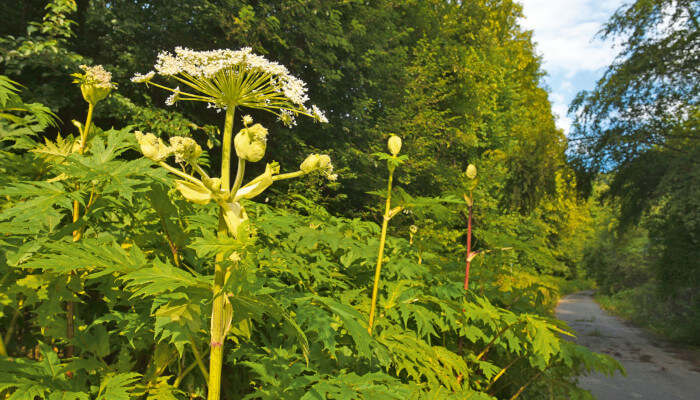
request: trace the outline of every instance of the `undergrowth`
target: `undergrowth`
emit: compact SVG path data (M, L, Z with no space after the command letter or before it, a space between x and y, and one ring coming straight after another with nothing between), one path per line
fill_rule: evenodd
M26 107L12 119L0 119L0 325L3 329L0 357L0 395L12 400L59 399L203 399L220 387L222 399L543 399L592 399L590 393L575 386L576 377L587 370L611 374L622 367L617 362L564 339L572 334L564 323L549 316L554 291L533 276L513 272L512 255L498 252L479 258L468 291L464 291L463 253L443 251L444 244L428 236L416 241L387 235L383 255L380 251L379 226L371 222L333 216L320 205L302 196L288 196L289 209L279 209L245 199L243 195L272 182L272 166L253 185L228 193L203 177L201 186L173 185L166 172L182 175L193 172L140 157L137 148L162 162L159 140L138 143L131 127L103 130L94 124L77 124L79 136L66 133L52 141L39 135L52 118L39 107ZM382 279L377 281L377 309L371 336L368 332L376 254L382 255ZM433 213L457 207L443 199L414 199L401 190L396 194L403 201L428 203ZM4 85L4 94L21 106L17 87ZM216 351L221 357L221 374L206 365ZM193 145L200 160L209 160L208 153ZM220 213L230 210L241 218L229 220Z
M673 341L700 347L700 334L693 328L699 324L681 316L678 311L688 305L679 305L669 299L660 299L652 282L638 287L622 290L613 294L596 293L595 299L604 309L656 334Z

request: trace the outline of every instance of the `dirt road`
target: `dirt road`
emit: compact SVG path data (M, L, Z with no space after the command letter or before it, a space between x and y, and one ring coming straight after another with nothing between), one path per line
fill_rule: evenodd
M586 346L594 351L612 356L623 364L627 372L627 377L617 374L612 378L599 374L582 377L580 381L582 387L590 390L600 400L635 400L639 399L668 400L700 400L700 354L687 349L679 349L664 343L645 332L603 311L592 299L593 291L584 291L564 297L559 303L556 309L557 317L567 322L577 334L576 342Z

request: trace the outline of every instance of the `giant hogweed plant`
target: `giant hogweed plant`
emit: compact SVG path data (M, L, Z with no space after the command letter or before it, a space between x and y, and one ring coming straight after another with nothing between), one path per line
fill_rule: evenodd
M127 129L102 132L93 124L82 155L73 150L82 138L69 135L40 143L12 128L1 155L5 172L1 193L6 200L0 210L1 254L0 298L4 345L10 358L0 357L0 394L15 399L55 398L104 399L178 399L211 397L217 365L225 364L221 380L221 398L284 399L450 399L537 398L544 386L555 398L588 397L570 381L581 368L611 372L616 364L559 338L567 329L551 319L531 313L539 300L525 289L488 289L488 298L474 294L464 297L460 273L448 254L425 254L420 264L415 250L407 241L387 234L374 224L329 216L322 208L300 197L293 200L298 212L276 210L247 201L277 180L299 176L318 170L331 175L328 158L315 154L305 160L298 171L283 175L272 162L262 175L244 184L243 170L238 188L220 183L225 172L214 178L203 166L198 144L187 138L173 137L167 142L146 133L134 134ZM229 151L248 163L264 150L264 129L246 117L235 139L231 120ZM385 263L377 289L374 331L368 335L369 293L382 240ZM387 194L420 216L421 202L434 212L442 202L413 198L399 189ZM75 337L68 341L65 301L75 301ZM134 146L147 156L126 162L117 157ZM459 337L467 338L463 356L454 352ZM81 205L79 220L73 221L75 199ZM294 114L273 109L283 122ZM138 77L154 85L154 73ZM75 356L68 358L65 349L72 343ZM298 114L320 115L301 107ZM82 228L82 237L74 242L74 233ZM216 271L224 272L218 289ZM172 94L186 98L176 87Z
M129 129L102 131L91 123L91 115L95 105L113 89L108 73L100 67L86 67L76 77L88 106L88 117L85 125L74 122L79 131L77 137L71 134L41 141L34 140L45 124L35 123L50 114L36 115L37 107L14 107L10 111L15 118L1 118L0 156L3 166L1 194L5 200L0 208L0 225L2 252L0 267L2 288L0 318L4 318L2 342L5 354L13 358L0 359L0 394L15 399L28 399L54 397L60 394L69 398L119 398L136 387L139 374L131 370L129 357L121 357L125 364L118 368L110 359L110 337L115 338L105 327L90 324L102 317L105 310L125 309L128 298L114 282L116 272L138 267L138 249L130 254L125 251L134 241L130 227L141 210L140 198L154 180L163 179L152 171L145 160L124 161L117 158L134 145ZM17 114L28 109L31 116ZM22 103L16 96L15 103Z
M231 237L240 244L242 249L249 244L251 233L248 227L248 215L239 200L255 198L276 181L298 177L320 169L331 179L335 179L329 156L315 154L308 157L296 172L280 174L280 166L274 162L267 165L264 173L243 185L246 162L259 162L265 154L268 130L259 124L253 124L252 118L247 115L242 118L245 127L233 137L235 110L247 108L264 110L276 114L285 125L295 125L295 117L300 114L310 116L321 122L328 122L322 112L315 106L304 105L308 100L304 83L290 74L284 67L252 53L249 48L237 51L225 50L197 52L177 47L174 55L166 52L160 54L155 69L159 74L187 86L183 91L179 86L173 88L152 82L155 70L144 75L138 74L132 80L146 83L173 92L166 102L171 105L179 101L198 101L225 112L225 121L222 141L220 177L210 177L196 161L203 149L190 138L173 137L168 147L158 138L151 134L136 133L141 150L145 156L180 178L174 182L179 192L189 201L203 205L213 201L219 206L218 235L221 240ZM230 294L226 284L242 255L237 251L227 257L233 264L225 263L223 251L216 254L211 322L210 360L208 374L208 400L219 400L225 341L235 312L229 298ZM173 167L164 161L171 153L175 155L175 162L191 167L191 173ZM230 168L233 147L237 158L237 170L232 183Z

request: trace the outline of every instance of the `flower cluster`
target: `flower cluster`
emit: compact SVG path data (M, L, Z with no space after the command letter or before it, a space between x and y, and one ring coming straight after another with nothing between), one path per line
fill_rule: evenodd
M191 138L176 136L169 138L170 146L166 145L160 138L151 133L144 133L136 130L135 134L137 141L144 156L155 162L159 162L163 161L172 154L174 154L176 162L181 163L186 161L191 162L197 159L202 153L202 148Z
M202 153L202 149L192 138L178 136L170 137L170 142L172 150L175 156L175 161L179 163L196 160Z
M140 131L136 131L135 135L142 152L144 156L155 162L160 162L164 160L172 153L172 149L163 143L163 141L152 133L143 133Z
M100 65L89 67L85 65L81 65L80 68L85 72L72 74L75 78L74 83L80 84L80 88L84 98L87 102L93 105L106 97L112 90L116 88L116 84L111 82L112 75Z
M175 97L168 98L168 104L172 104L177 100L204 101L219 109L241 106L267 110L274 113L288 126L294 125L294 115L301 114L309 116L320 122L327 122L327 118L316 105L306 106L308 99L306 84L301 80L290 74L287 68L262 56L254 54L250 47L239 50L229 50L195 51L177 46L174 54L167 52L160 53L154 71L143 74L136 74L131 81L149 83L175 93ZM172 78L188 86L194 92L192 93L166 87L150 82L156 73L163 76Z
M77 75L81 75L84 79L79 83L94 85L101 88L106 88L113 89L117 86L111 82L112 74L104 69L103 65L98 65L91 67L86 66L88 65L80 65L80 69L84 70L84 74L74 74Z
M145 74L136 73L131 79L132 82L137 83L145 83L150 82L150 81L155 75L155 71L151 71L147 73L147 74L143 75Z
M337 180L338 175L333 173L334 168L328 155L310 154L300 166L300 170L307 174L312 172L318 170L330 180L333 181Z

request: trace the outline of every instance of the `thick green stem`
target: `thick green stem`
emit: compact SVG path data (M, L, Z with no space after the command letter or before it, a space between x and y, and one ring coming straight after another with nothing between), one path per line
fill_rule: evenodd
M208 400L220 400L221 382L221 377L223 365L224 345L226 333L224 331L226 324L224 320L225 297L223 293L223 289L225 282L225 272L223 264L223 253L217 253L215 260L215 269L213 291L213 305L211 327L211 345L208 385ZM227 108L222 146L221 173L221 187L227 190L231 189L230 182L230 167L232 143L233 122L235 110L235 106L231 105ZM229 234L224 216L226 210L220 206L218 229L218 237L224 237ZM236 179L242 181L241 162L239 158L239 168Z
M476 357L477 360L481 360L495 343L498 338L506 332L515 326L526 322L522 321L519 321L512 324L508 325L504 329L497 333L497 334L491 341Z
M69 344L66 349L65 354L67 358L72 358L74 353L74 347L72 343L72 340L74 336L74 316L76 311L75 302L71 301L68 301L66 307L67 333L67 337ZM94 106L91 102L89 104L88 112L85 124L82 130L79 144L78 153L80 155L84 154L85 147L92 121ZM80 206L77 200L74 200L73 209L73 221L74 223L78 221L80 213ZM82 237L83 229L79 228L73 232L73 242L79 241ZM73 270L70 275L76 275Z
M368 332L371 336L375 316L378 291L383 255L388 224L390 217L391 191L393 179L393 170L390 170L387 191L387 198L381 233L379 251L374 281L368 327Z
M93 113L94 109L94 105L90 103L89 104L88 112L85 125L81 133L80 144L78 151L81 156L84 152L84 150L92 120Z
M203 177L201 178L209 178L209 175L203 170L199 164L194 161L191 161L190 164L194 169L196 171Z
M487 391L490 390L493 385L499 378L503 376L508 369L516 362L524 356L519 356L514 359L507 365L494 377L492 379L488 386Z
M0 340L0 356L5 357L9 356L8 355L6 350L5 345L3 340Z
M221 173L220 178L222 183L221 187L226 190L230 190L230 167L233 139L233 123L235 112L235 107L229 106L226 113L222 145Z
M207 382L208 382L208 374L200 356L200 358L194 361L181 372L177 377L173 384L173 387L178 388L183 378L193 369L197 366L199 366L201 371ZM207 355L209 351L209 348L204 352L203 356Z
M18 308L15 312L9 324L4 338L0 339L0 344L4 350L6 356L6 348L9 344L13 334L17 326L17 322L20 316L24 300L19 300L18 304Z

